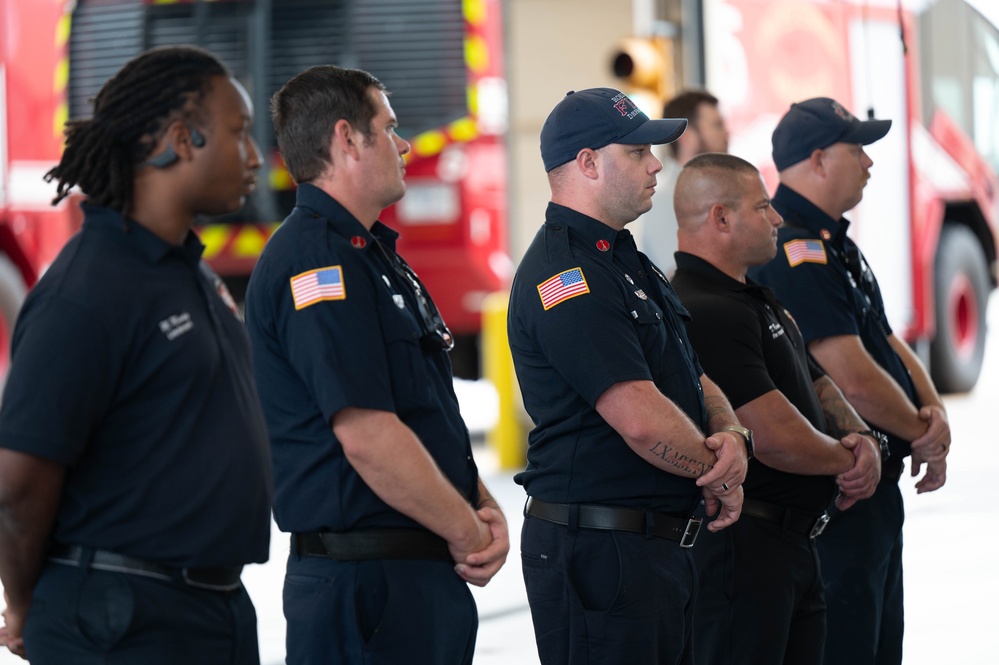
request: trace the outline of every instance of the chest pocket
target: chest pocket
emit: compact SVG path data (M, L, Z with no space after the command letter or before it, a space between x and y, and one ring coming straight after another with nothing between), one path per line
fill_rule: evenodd
M662 388L661 379L679 371L682 360L674 340L675 336L666 313L651 299L641 299L633 295L626 303L629 315L636 329L637 337L649 366L654 382Z
M869 283L858 283L847 273L844 278L848 292L848 297L852 299L855 315L862 330L880 331L881 327L881 312L877 305L876 298Z
M379 317L382 327L382 334L386 344L386 351L393 399L397 410L400 414L406 411L427 406L430 401L430 388L427 371L427 360L419 342L421 334L419 326L408 310L399 308L392 302L379 304Z

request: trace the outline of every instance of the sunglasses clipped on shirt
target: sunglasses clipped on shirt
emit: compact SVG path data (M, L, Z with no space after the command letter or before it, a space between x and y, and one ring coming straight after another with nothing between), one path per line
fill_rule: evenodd
M422 334L419 341L422 350L426 353L431 353L439 351L449 352L453 349L455 344L453 335L445 323L438 309L413 269L400 257L394 252L389 252L377 241L380 250L395 272L412 290L419 314Z

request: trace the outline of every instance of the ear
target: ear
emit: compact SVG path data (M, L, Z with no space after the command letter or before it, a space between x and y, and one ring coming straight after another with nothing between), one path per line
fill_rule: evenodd
M189 161L194 158L197 148L202 147L205 143L204 136L199 131L195 130L182 120L176 120L170 124L166 133L169 143L181 161Z
M580 172L586 177L594 180L599 177L599 171L597 163L598 157L595 151L588 148L584 148L576 155L575 163Z
M731 231L731 227L727 218L728 208L722 204L718 203L711 206L708 212L708 222L718 231L722 233L727 233Z
M823 149L815 149L808 158L809 164L813 172L817 173L824 176L825 174L825 170L824 157L825 153Z
M355 160L360 159L359 139L360 135L354 129L348 121L344 119L339 119L334 126L332 136L331 155L338 152L349 156Z

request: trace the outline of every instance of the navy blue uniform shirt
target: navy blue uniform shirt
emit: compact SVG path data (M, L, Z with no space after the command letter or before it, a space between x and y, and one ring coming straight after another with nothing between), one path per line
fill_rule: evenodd
M725 274L703 259L685 252L676 252L677 270L671 283L691 314L687 331L706 373L721 389L736 409L774 390L780 391L811 425L820 431L825 431L825 417L812 383L824 374L807 354L805 344L797 327L769 288L759 285L750 279L744 284ZM818 514L824 510L835 491L835 479L831 476L806 476L776 470L755 459L750 461L744 488L745 496ZM765 440L765 433L754 432L757 441Z
M888 337L892 331L885 314L883 300L878 283L855 243L846 235L850 223L844 218L835 220L789 187L780 184L771 204L784 217L784 225L778 230L778 255L768 264L750 270L750 277L771 287L790 311L799 326L806 343L837 335L858 335L870 356L898 383L918 409L919 404L914 385L905 364L891 346ZM909 443L887 432L892 455L908 455L911 451Z
M688 341L682 320L689 316L664 278L637 249L629 230L619 231L575 211L551 202L543 225L520 263L512 288L508 322L509 340L525 406L535 425L529 437L527 469L514 478L530 495L546 501L570 503L597 503L640 507L667 512L687 513L697 504L700 493L693 480L662 471L640 458L593 408L598 398L616 383L640 380L650 380L703 430L707 426L699 363Z
M332 417L346 407L391 411L413 430L447 478L473 505L477 504L477 475L468 432L460 415L447 353L439 349L430 353L420 348L421 320L410 285L394 270L390 261L398 234L377 221L370 232L332 197L314 186L303 184L298 187L296 207L266 245L248 286L246 316L253 347L255 369L271 440L276 486L275 519L285 532L342 531L369 527L418 526L413 520L389 507L366 485L348 461L331 428Z
M219 278L199 260L204 246L190 232L182 246L173 246L113 210L84 204L85 222L30 293L17 322L13 342L13 361L0 414L0 445L68 466L52 538L59 543L84 545L180 567L235 565L266 561L269 549L271 480L265 424L253 380L248 340L232 300Z

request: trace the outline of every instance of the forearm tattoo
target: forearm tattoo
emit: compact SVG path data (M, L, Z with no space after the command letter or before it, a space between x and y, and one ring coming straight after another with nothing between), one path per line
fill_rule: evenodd
M705 396L705 405L708 423L710 431L719 431L725 426L737 422L731 408L726 399L713 396ZM715 418L721 420L717 427L713 427Z
M670 465L694 477L700 477L712 469L712 465L690 457L681 453L672 447L660 441L653 445L649 450L653 455Z
M826 377L816 382L816 390L825 417L826 433L835 438L840 439L849 434L857 431L867 429L867 425L860 419L853 408L845 399L840 391Z

